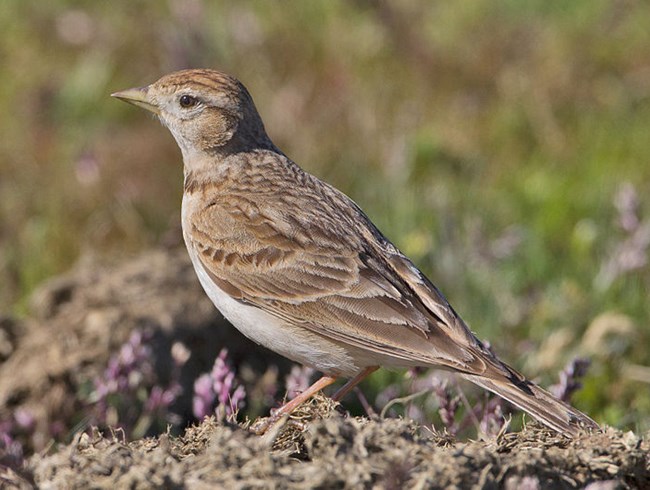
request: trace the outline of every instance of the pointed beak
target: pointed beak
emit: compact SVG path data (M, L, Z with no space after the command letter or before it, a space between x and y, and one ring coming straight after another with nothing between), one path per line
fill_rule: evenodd
M130 89L129 89L113 93L111 96L145 109L157 115L160 114L159 108L150 100L148 92L148 86Z

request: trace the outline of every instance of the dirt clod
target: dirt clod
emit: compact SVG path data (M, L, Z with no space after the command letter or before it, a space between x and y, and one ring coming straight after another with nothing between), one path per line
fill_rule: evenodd
M26 469L32 474L37 485L43 488L231 488L487 488L565 489L588 487L594 489L625 488L647 488L650 484L649 440L609 428L602 433L584 435L574 440L568 440L531 425L519 434L508 434L499 439L453 443L407 420L397 419L374 420L345 417L331 410L326 418L304 423L301 458L297 458L284 448L273 449L260 437L237 425L219 423L212 417L189 429L179 438L164 434L157 438L126 443L114 434L104 435L97 432L79 436L70 444L47 456L33 456Z

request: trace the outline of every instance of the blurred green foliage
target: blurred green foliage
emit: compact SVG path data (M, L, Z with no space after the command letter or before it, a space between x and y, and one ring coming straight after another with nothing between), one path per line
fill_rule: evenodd
M25 314L28 295L39 282L68 268L84 250L115 254L137 251L177 235L181 189L181 157L169 133L137 110L109 98L110 92L147 83L174 69L203 66L219 68L237 76L248 86L276 144L309 171L336 185L355 199L388 236L434 279L465 319L507 359L546 384L573 354L590 355L595 363L576 404L601 421L643 430L650 428L649 320L650 164L650 4L640 0L390 2L381 0L286 2L237 2L189 0L110 2L3 0L0 4L0 290L0 311Z

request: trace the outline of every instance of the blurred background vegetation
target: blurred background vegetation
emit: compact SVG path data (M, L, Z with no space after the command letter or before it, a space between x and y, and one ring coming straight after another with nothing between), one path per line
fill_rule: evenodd
M85 250L113 255L132 253L178 237L182 171L180 154L168 132L140 111L111 99L110 92L152 82L165 72L188 67L214 67L238 76L250 88L274 142L303 167L351 195L389 237L432 278L481 338L487 338L503 357L546 385L556 382L557 372L575 355L590 356L593 365L575 404L602 422L639 430L650 429L650 267L647 262L650 232L650 4L640 0L390 2L381 0L286 2L231 2L191 0L108 2L2 0L0 8L0 312L25 316L28 295L42 280L68 269ZM386 381L379 373L373 383Z

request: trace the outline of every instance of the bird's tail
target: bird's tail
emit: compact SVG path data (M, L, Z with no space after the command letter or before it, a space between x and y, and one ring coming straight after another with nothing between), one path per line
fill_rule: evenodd
M599 429L598 424L585 414L558 399L548 392L524 378L517 379L517 372L512 370L512 378L494 370L491 376L487 374L481 375L463 374L462 376L472 382L498 395L529 414L542 423L555 430L568 436L574 436L582 429L595 430Z

